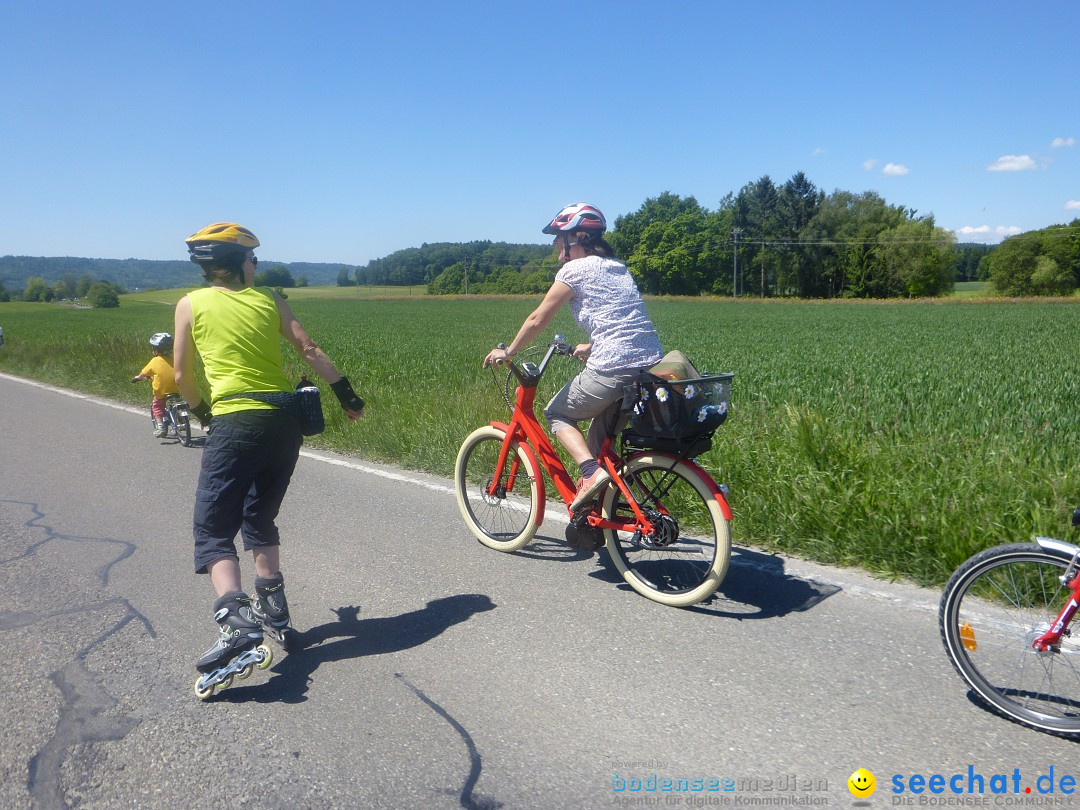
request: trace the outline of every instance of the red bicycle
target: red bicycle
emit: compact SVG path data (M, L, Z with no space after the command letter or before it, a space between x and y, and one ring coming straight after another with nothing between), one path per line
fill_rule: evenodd
M726 574L730 558L730 510L724 489L693 459L711 447L711 433L684 441L659 439L623 431L617 453L615 437L608 433L598 460L612 479L593 502L570 514L566 535L571 545L591 552L604 545L620 573L635 591L662 604L684 607L703 601L714 593ZM486 546L502 552L516 551L531 542L544 519L546 501L544 471L569 510L577 489L533 411L537 385L554 355L570 356L572 348L557 334L540 363L505 361L508 368L504 394L512 413L509 423L495 421L472 432L463 443L456 458L455 487L461 515L477 539ZM680 381L671 388L706 393L713 408L727 409L732 373ZM518 380L515 403L510 405L509 390L511 375Z
M1080 737L1080 633L1071 625L1080 610L1080 546L1049 537L1036 537L1035 542L1007 544L989 548L973 556L957 569L944 589L939 609L939 631L953 666L982 702L1001 714L1028 727L1063 736ZM1080 525L1080 507L1073 514L1073 526Z

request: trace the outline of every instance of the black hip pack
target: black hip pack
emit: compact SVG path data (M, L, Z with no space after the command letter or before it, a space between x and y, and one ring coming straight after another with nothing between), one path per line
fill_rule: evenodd
M240 398L251 399L273 405L285 411L293 413L299 421L301 431L304 436L316 435L324 431L325 425L319 389L313 385L306 384L292 392L246 392L222 397L221 400Z

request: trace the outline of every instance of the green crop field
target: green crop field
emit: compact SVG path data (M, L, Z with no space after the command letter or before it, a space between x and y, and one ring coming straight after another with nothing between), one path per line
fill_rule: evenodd
M932 302L825 302L658 299L647 302L666 348L682 348L702 369L735 372L732 414L701 463L721 482L730 485L734 541L938 585L970 553L998 542L1028 540L1035 533L1063 536L1072 507L1080 502L1080 427L1075 412L1080 399L1080 308L1074 299L1033 301L944 300ZM472 429L509 413L489 371L480 369L481 358L496 341L508 341L539 298L366 297L354 292L288 294L293 309L369 403L364 420L348 426L327 390L328 430L312 444L450 476L458 445ZM0 350L0 370L141 405L148 403L148 388L127 383L149 356L145 339L156 330L171 330L174 292L125 296L118 310L84 310L44 304L0 303L0 321L7 343ZM552 393L576 368L571 360L553 364L543 392ZM583 338L564 311L555 326L575 342ZM292 376L301 373L299 359L290 354Z

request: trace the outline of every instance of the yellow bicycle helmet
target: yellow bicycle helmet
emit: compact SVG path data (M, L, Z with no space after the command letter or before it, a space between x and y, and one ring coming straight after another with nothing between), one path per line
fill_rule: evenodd
M227 255L252 250L260 245L258 238L248 229L235 223L215 223L205 227L185 240L189 250L191 261L198 262L217 260Z

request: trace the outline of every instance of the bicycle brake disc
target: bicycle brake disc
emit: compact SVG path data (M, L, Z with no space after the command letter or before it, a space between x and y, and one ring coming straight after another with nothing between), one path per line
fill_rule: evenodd
M648 548L660 548L670 546L677 542L680 536L678 522L673 516L649 510L646 514L653 527L653 532L648 535L634 536L642 546Z

